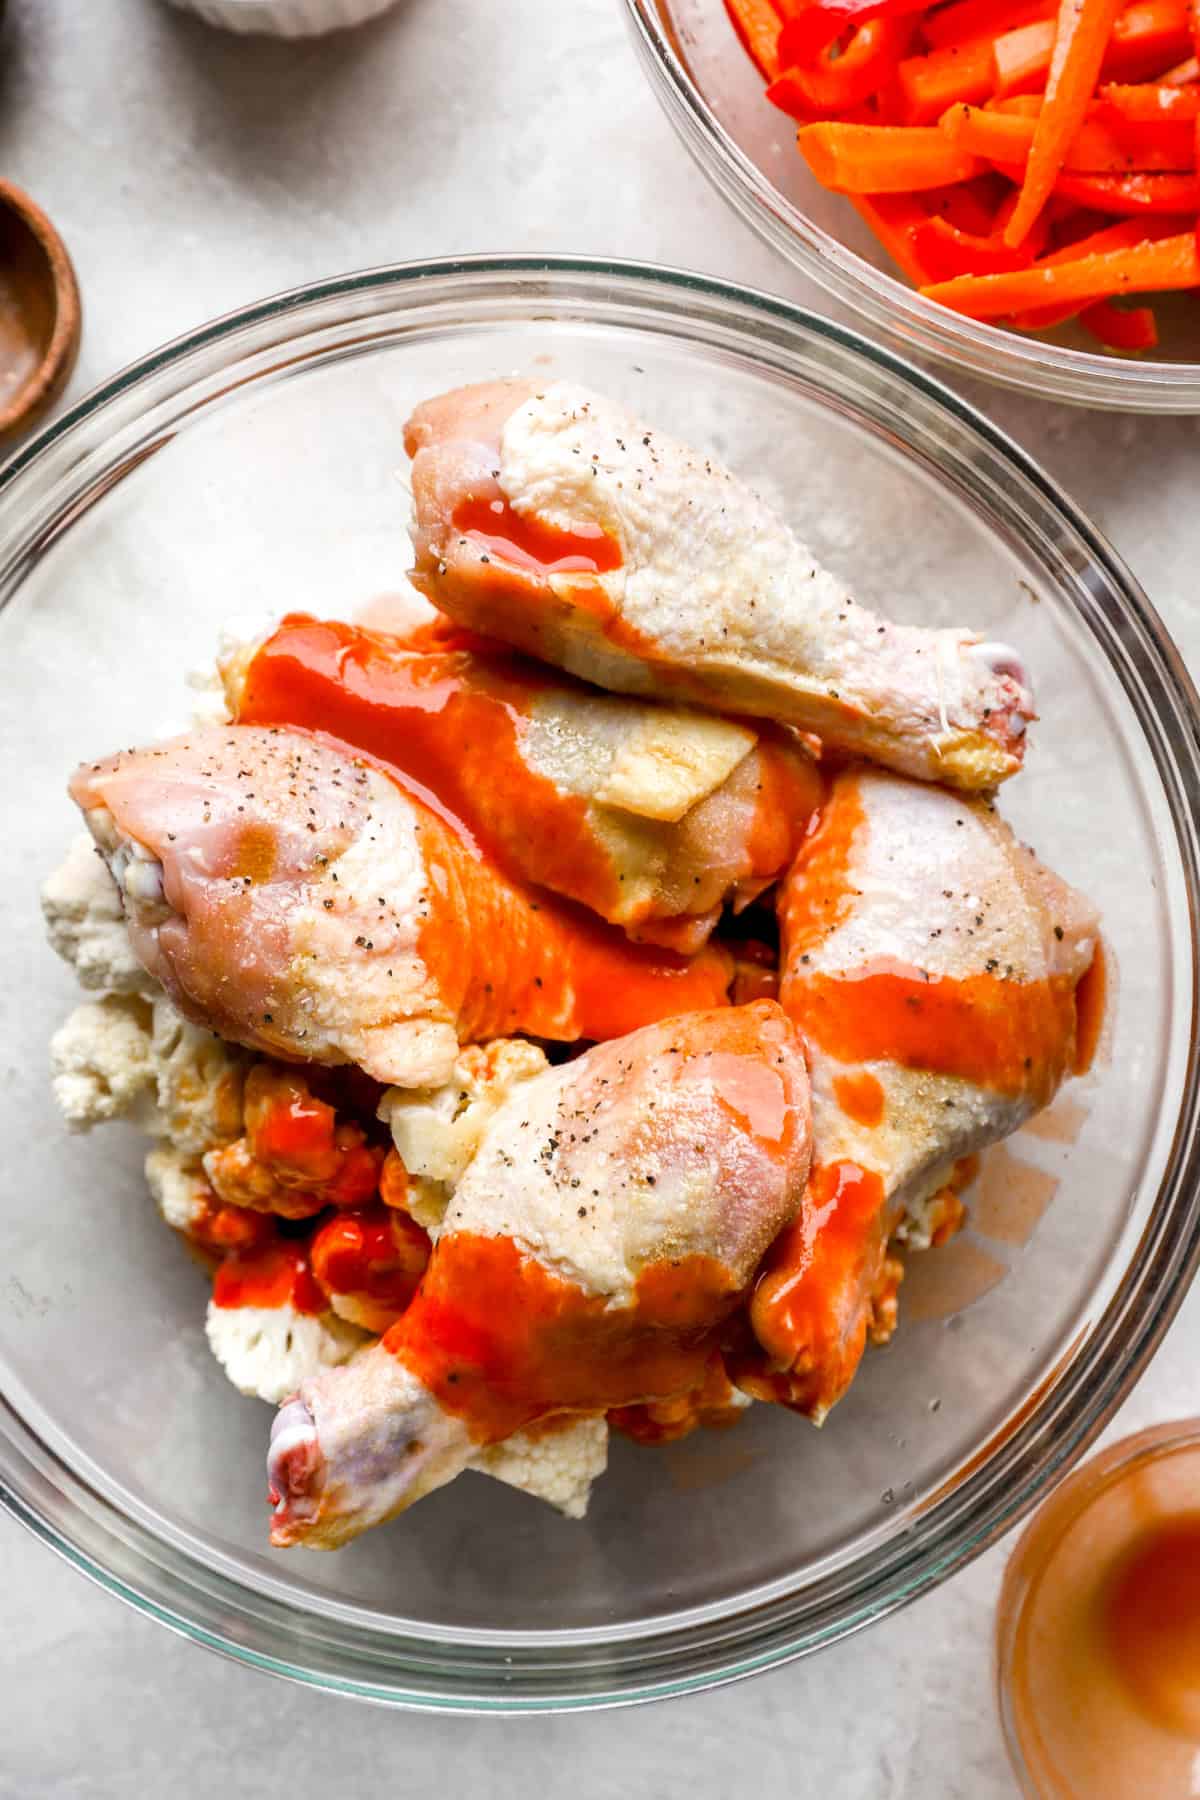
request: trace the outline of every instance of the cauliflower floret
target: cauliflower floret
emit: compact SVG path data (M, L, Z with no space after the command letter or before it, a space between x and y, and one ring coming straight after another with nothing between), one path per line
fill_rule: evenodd
M486 1045L473 1045L460 1051L450 1083L431 1089L389 1088L380 1102L377 1115L389 1125L395 1146L410 1179L406 1207L425 1229L435 1233L457 1182L474 1155L490 1119L517 1086L549 1067L543 1051L522 1039L502 1039Z
M481 1450L469 1466L552 1505L570 1519L581 1519L586 1514L592 1482L604 1473L607 1465L609 1428L603 1416L579 1418L551 1429L516 1433L509 1439Z
M156 986L137 960L130 945L118 890L96 850L91 837L86 831L73 840L63 864L44 883L41 899L49 940L56 952L73 967L83 988L106 993L152 993Z
M206 1213L211 1193L201 1167L183 1152L167 1144L159 1144L147 1154L144 1165L147 1184L161 1216L166 1224L175 1230L186 1233L192 1228L198 1216Z
M316 1314L300 1312L289 1303L278 1307L219 1307L209 1301L206 1319L206 1332L210 1349L237 1390L277 1405L323 1368L345 1363L367 1341L364 1333L330 1313Z
M152 1130L155 1117L153 1061L151 1055L150 1006L141 996L127 994L108 994L97 1000L81 1004L70 1014L51 1040L50 1059L54 1097L71 1131L84 1131L100 1121L130 1117L144 1130Z
M151 1052L154 1067L159 1118L152 1131L194 1158L215 1144L230 1141L240 1134L243 1122L242 1105L247 1053L184 1019L163 995L153 1001Z

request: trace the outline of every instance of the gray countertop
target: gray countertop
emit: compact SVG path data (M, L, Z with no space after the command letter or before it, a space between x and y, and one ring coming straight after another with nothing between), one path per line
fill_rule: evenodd
M672 135L638 69L617 0L408 0L357 33L305 46L226 38L152 0L26 0L10 4L0 60L0 172L30 189L60 226L76 261L85 305L84 350L69 398L166 338L245 301L314 277L384 261L472 251L570 251L667 261L770 287L827 311L829 303L768 253L725 209ZM1013 1792L993 1711L990 1624L1006 1547L995 1549L923 1602L814 1660L711 1694L625 1713L497 1722L394 1715L311 1694L229 1664L173 1637L88 1584L0 1515L0 1796L244 1796L302 1785L307 1793L446 1792L483 1799L525 1791L594 1800L631 1793L669 1800L753 1790L763 1800L811 1794L838 1800L992 1800ZM1045 464L1117 544L1191 659L1200 656L1195 493L1200 420L1115 419L975 387L969 393ZM1200 1357L1200 1296L1192 1295L1114 1431L1195 1410L1194 1370Z

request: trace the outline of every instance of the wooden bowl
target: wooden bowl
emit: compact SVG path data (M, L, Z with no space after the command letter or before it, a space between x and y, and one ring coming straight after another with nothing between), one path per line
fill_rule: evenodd
M17 186L0 180L0 442L30 428L59 397L75 365L81 337L81 304L75 273L64 243L44 212Z

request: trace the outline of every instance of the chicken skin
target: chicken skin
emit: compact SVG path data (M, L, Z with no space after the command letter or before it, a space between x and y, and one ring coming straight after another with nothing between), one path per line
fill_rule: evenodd
M814 1158L808 1205L771 1251L749 1313L762 1354L734 1371L746 1393L783 1401L820 1420L847 1387L860 1361L889 1236L902 1218L946 1183L956 1161L1009 1134L1050 1099L1074 1066L1077 1034L1076 989L1096 954L1099 927L1092 907L1019 844L992 805L874 771L844 771L781 890L782 1005L807 1041L812 1087Z
M681 1011L723 1004L732 970L728 956L711 946L690 961L634 944L587 914L516 887L429 808L345 748L293 731L234 726L208 728L160 746L124 753L77 770L70 789L121 890L133 951L186 1016L227 1038L267 1054L320 1063L354 1063L380 1082L432 1087L448 1080L460 1044L520 1032L547 1039L608 1038Z
M704 705L726 713L769 718L818 735L826 745L916 777L974 790L992 787L1018 770L1034 708L1028 679L1017 653L962 629L933 630L889 623L858 604L762 500L715 462L656 432L608 401L576 385L503 382L456 390L419 406L406 427L415 511L415 584L459 623L618 692Z
M306 1382L276 1417L268 1465L274 1544L332 1548L400 1511L468 1466L480 1445L502 1442L540 1419L671 1399L702 1387L723 1323L741 1299L763 1254L803 1203L810 1153L808 1085L802 1048L778 1005L762 1002L655 1024L531 1079L496 1113L455 1191L416 1299L386 1337L341 1368Z
M468 636L421 632L419 645L360 628L293 614L260 643L243 648L225 667L226 691L233 716L242 722L321 729L376 757L438 800L505 871L585 905L637 938L691 953L706 941L727 899L736 905L776 879L790 860L820 793L815 763L788 739L693 711L604 695Z

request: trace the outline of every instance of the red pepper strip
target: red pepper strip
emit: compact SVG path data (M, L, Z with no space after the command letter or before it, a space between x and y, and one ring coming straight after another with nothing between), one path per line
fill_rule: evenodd
M1120 0L1061 0L1053 54L1043 103L1026 165L1020 200L1005 231L1006 241L1015 246L1021 244L1050 196L1070 145L1079 131L1098 80L1108 42L1120 10Z
M771 82L779 72L778 40L781 28L781 19L771 0L725 0L727 11L740 39L766 80Z
M1195 128L1190 121L1167 121L1157 125L1123 126L1119 119L1107 124L1096 118L1085 119L1059 154L1063 169L1083 173L1121 174L1145 170L1174 172L1195 167ZM965 151L1007 166L1034 154L1041 120L1006 112L955 105L940 122L950 141ZM1005 229L1006 242L1013 243L1012 220Z
M766 91L767 99L797 119L810 120L842 113L871 97L895 71L911 36L912 22L902 19L876 18L858 27L841 53L834 56L835 45L827 46L809 67L788 67Z
M983 167L977 158L959 149L939 127L897 127L823 122L800 127L797 144L820 184L833 191L847 193L882 193L915 192L973 178Z
M1032 307L1072 302L1086 303L1119 295L1184 289L1200 285L1200 263L1194 231L1156 242L1148 242L1131 249L1080 257L1053 266L1043 265L1011 273L963 277L922 289L927 297L976 319L1002 318Z
M1013 249L996 236L984 236L960 231L941 217L926 219L912 234L913 248L921 263L930 271L929 282L945 281L964 275L979 275L1012 271L1030 266L1032 257L1026 249Z
M982 40L991 41L1002 33L1008 33L1039 20L1053 21L1054 0L954 0L953 4L940 7L922 21L922 32L931 49L941 49Z
M1138 174L1122 176L1087 175L1063 171L1055 182L1055 193L1079 204L1110 215L1132 217L1145 214L1160 215L1200 214L1200 178L1195 174ZM1022 169L1018 166L1004 171L1019 183Z
M1200 80L1200 60L1192 56L1160 76L1160 84L1173 88L1185 87Z
M959 230L981 236L993 235L997 210L1003 203L1005 195L1004 177L989 171L972 181L921 192L921 206L926 215L942 217Z
M906 124L921 125L936 123L948 106L958 102L979 102L990 96L995 86L995 66L991 45L984 42L962 46L953 46L922 56L909 58L899 63L898 78L903 120Z
M1155 315L1152 307L1122 308L1109 301L1100 301L1084 309L1079 316L1081 325L1107 347L1125 351L1141 351L1155 348L1159 342Z
M897 193L870 197L859 194L850 194L849 199L871 231L915 286L925 285L932 277L918 257L913 245L914 232L927 218L922 206L909 195Z
M1164 120L1194 120L1200 116L1200 87L1194 87L1151 83L1126 85L1110 83L1099 88L1098 98L1102 106L1125 120L1138 123L1154 123Z
M779 37L778 56L781 68L812 67L820 52L851 30L873 19L881 17L896 18L913 15L924 10L927 0L811 0L785 21Z

